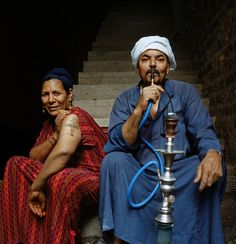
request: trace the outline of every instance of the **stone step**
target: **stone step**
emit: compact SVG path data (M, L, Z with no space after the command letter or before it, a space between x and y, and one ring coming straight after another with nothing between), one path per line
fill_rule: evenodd
M123 17L121 18L131 16L144 16L142 17L151 16L158 16L161 18L167 17L171 18L171 11L168 10L168 8L160 6L160 1L153 1L152 4L149 0L148 3L148 5L146 3L144 4L135 1L135 4L129 5L129 1L125 1L125 5L124 3L123 6L117 5L112 5L108 14L108 16L111 16L113 20L117 15L118 18ZM148 10L149 11L144 11L142 10L147 9L148 6Z
M88 54L88 61L97 61L104 60L102 61L109 60L131 60L131 52L130 50L122 51L119 50L115 51L101 51L97 50L99 51L89 51ZM180 60L189 58L187 54L187 53L182 50L175 50L174 54L177 62Z
M113 22L104 22L101 26L100 31L99 29L99 34L108 32L111 33L115 28L117 34L123 34L127 33L128 35L132 33L137 33L137 31L140 33L160 33L158 32L171 33L173 30L172 23L168 21L162 22L164 21L160 22L157 20L153 19L149 21L144 22L142 21L133 21L129 22L123 21L121 18L121 20L111 23Z
M120 84L125 83L133 85L138 84L139 80L140 80L138 76L130 77L121 75L120 77L86 77L80 78L79 83L81 85L89 84L87 85L95 84L93 85L98 84ZM175 74L169 74L168 77L169 79L173 79L180 80L190 83L198 84L198 79L193 75L183 75L179 76Z
M120 12L113 12L108 15L105 18L102 24L102 26L105 25L109 25L121 23L123 24L126 23L138 23L147 25L154 21L158 22L156 24L160 26L166 24L172 24L172 19L171 21L170 15L164 14L158 14L158 15L154 13L153 14L149 13L144 15L145 14L141 14L141 16L138 12L137 14L133 12L132 15Z
M126 12L126 13L130 13L131 9L133 11L140 9L141 12L146 12L142 10L144 10L144 7L148 12L151 11L152 13L153 9L152 7L156 6L155 7L155 12L158 13L160 12L158 11L170 13L169 9L171 6L171 2L167 0L167 1L146 0L136 0L134 5L134 1L126 1L119 0L117 1L111 1L112 5L111 6L111 13L113 9L114 10L117 11L122 10Z
M114 104L114 99L104 100L89 100L85 99L87 100L77 100L73 101L74 106L78 106L82 108L92 115L92 116L98 124L102 127L108 127L109 125L110 112L111 112L113 104ZM206 107L209 108L209 99L207 98L202 98L203 102ZM214 124L215 122L215 118L213 118Z
M82 108L88 112L95 118L108 118L110 117L110 113L114 102L114 99L109 99L111 100L77 100L73 101L73 104Z
M117 50L127 50L131 51L135 43L139 38L143 36L141 33L139 37L135 39L127 38L127 41L126 39L112 38L112 36L109 38L104 38L104 40L97 42L97 41L92 44L92 49L93 51L106 50L112 51ZM181 48L178 45L178 43L172 42L170 41L171 45L173 50L174 51ZM158 34L166 37L170 39L169 36L164 33L159 33L158 31ZM153 34L148 34L151 35Z
M129 72L80 72L78 75L78 77L79 85L94 84L100 85L103 84L117 84L124 83L133 84L137 84L139 80L139 78L138 74L133 71Z
M121 71L103 72L97 72L89 71L79 72L78 75L79 80L91 78L91 79L102 78L111 78L116 77L120 78L124 77L128 77L136 79L139 79L139 77L134 68L133 69L132 71ZM192 76L196 77L196 73L193 71L185 71L177 69L177 70L169 72L168 77L169 75L173 76L174 75L179 78L181 78L181 76ZM176 79L178 78L174 78Z
M103 42L106 41L111 41L115 39L118 40L120 39L123 40L126 38L133 41L133 43L143 36L156 35L163 36L167 37L170 41L173 39L175 32L175 31L170 28L169 30L165 29L160 29L160 28L156 30L147 28L143 29L136 28L136 29L131 30L127 28L125 30L124 28L120 30L117 32L113 32L113 30L109 28L102 28L104 29L100 29L98 35L96 39ZM172 41L171 44L173 44Z
M83 85L75 85L74 88L74 95L73 100L103 100L108 100L113 99L123 91L126 89L129 89L132 85L128 83L121 83L119 84L104 84L98 85L94 84L88 85L89 84ZM195 85L196 89L201 93L202 86L200 85Z
M132 27L132 25L136 25L138 22L140 25L144 25L147 27L152 21L152 25L154 22L158 22L155 24L159 26L159 27L166 24L173 24L172 19L170 15L162 14L158 15L154 13L153 14L149 13L142 13L141 15L138 13L132 12L132 16L131 14L125 15L125 13L119 12L121 13L115 12L113 12L106 16L103 21L101 27L104 25L108 25L113 26L122 24L126 23L125 24L129 23ZM153 26L154 25L150 26L153 27Z
M80 72L78 75L79 84L113 84L117 83L118 84L122 83L137 84L140 79L137 73L133 71L129 71L131 72ZM193 72L187 72L181 71L175 70L177 71L173 71L169 72L168 77L169 79L173 79L185 81L191 83L198 83L198 79L195 73Z
M106 100L113 99L120 93L125 89L127 89L131 87L131 84L121 83L119 84L113 84L89 85L75 85L73 91L74 89L74 98L73 96L74 101L77 100L88 100L92 99L93 100L101 100L99 99Z
M120 71L120 72L125 71L133 71L134 69L130 60L129 61L125 60L106 60L102 61L102 60L98 62L96 61L85 61L84 64L83 71L88 72L88 71L95 72ZM187 59L185 60L179 60L177 66L178 64L178 69L181 69L187 71L193 71L193 68L191 60Z
M86 219L86 221L82 227L81 229L81 233L82 243L84 244L88 244L91 242L87 242L87 239L89 239L89 237L93 237L102 238L102 233L100 227L99 221L98 214L95 214ZM92 241L91 243L93 243Z

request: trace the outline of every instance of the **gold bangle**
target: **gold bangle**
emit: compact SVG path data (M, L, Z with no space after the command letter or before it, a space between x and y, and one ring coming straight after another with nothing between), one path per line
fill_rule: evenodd
M49 143L53 146L56 144L57 140L52 136L48 138Z

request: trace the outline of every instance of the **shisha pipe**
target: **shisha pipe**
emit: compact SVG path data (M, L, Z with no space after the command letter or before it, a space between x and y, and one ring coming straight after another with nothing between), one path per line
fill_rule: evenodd
M154 80L155 82L154 76L154 72L155 68L152 68L151 71L150 79L151 85L154 85Z
M172 162L174 158L177 153L184 153L184 151L176 150L173 149L174 145L175 129L177 125L178 119L176 113L168 113L166 120L166 136L167 140L165 149L156 150L161 152L164 158L165 166L164 173L159 176L160 184L160 188L163 198L163 200L160 206L158 215L155 219L157 228L157 244L170 244L172 239L172 231L174 220L172 214L173 208L172 206L175 200L175 198L173 194L175 178L172 172Z
M157 244L170 244L172 239L172 229L174 222L172 215L173 208L172 206L175 199L172 194L174 187L175 178L172 173L172 162L174 158L176 153L184 153L184 151L177 150L173 150L174 142L175 129L177 125L178 119L177 115L174 113L168 113L166 121L166 136L167 140L165 149L156 149L142 137L141 138L146 145L155 155L158 161L159 162L151 161L144 165L136 174L133 178L128 188L127 199L130 206L134 208L138 208L142 207L150 201L160 187L163 198L157 217L155 218L157 229ZM143 201L139 203L134 203L132 200L131 193L134 185L140 174L151 165L155 165L157 168L157 173L159 181L154 189L148 197ZM149 101L148 107L140 123L139 128L140 130L145 123L151 109L152 103L153 102ZM152 86L154 83L154 73L155 69L153 68L151 69L150 82ZM159 154L159 152L163 154L164 160L162 158Z

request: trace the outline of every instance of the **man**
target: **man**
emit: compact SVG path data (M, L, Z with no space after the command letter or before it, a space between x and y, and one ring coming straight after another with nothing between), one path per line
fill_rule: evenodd
M138 85L123 92L116 98L111 114L109 128L109 140L103 149L107 154L103 160L100 177L100 217L101 227L103 232L114 236L112 243L151 244L156 243L157 235L157 229L155 225L155 218L158 213L157 209L162 201L162 197L160 191L144 206L140 208L132 208L127 202L127 193L129 185L138 170L145 164L156 159L154 154L141 138L145 138L154 148L165 148L166 139L165 134L165 118L170 111L177 114L179 119L175 131L174 143L178 150L184 150L185 154L176 154L173 164L173 173L176 179L174 193L175 198L173 214L174 222L172 237L172 243L184 244L223 243L223 233L221 224L220 207L225 184L225 166L222 160L222 149L214 131L211 118L198 93L192 85L181 81L166 79L167 72L176 68L176 61L169 42L167 38L158 36L147 36L138 40L131 52L132 62L141 79ZM159 179L150 168L140 175L132 192L132 196L135 202L140 202L152 192ZM153 101L149 116L140 130L139 125L150 101ZM154 78L154 83L149 82Z

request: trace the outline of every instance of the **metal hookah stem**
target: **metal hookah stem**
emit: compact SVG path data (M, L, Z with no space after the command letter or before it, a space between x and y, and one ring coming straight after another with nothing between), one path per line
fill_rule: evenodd
M154 68L151 69L151 74L150 79L151 85L154 85L154 80L155 82L154 77Z

